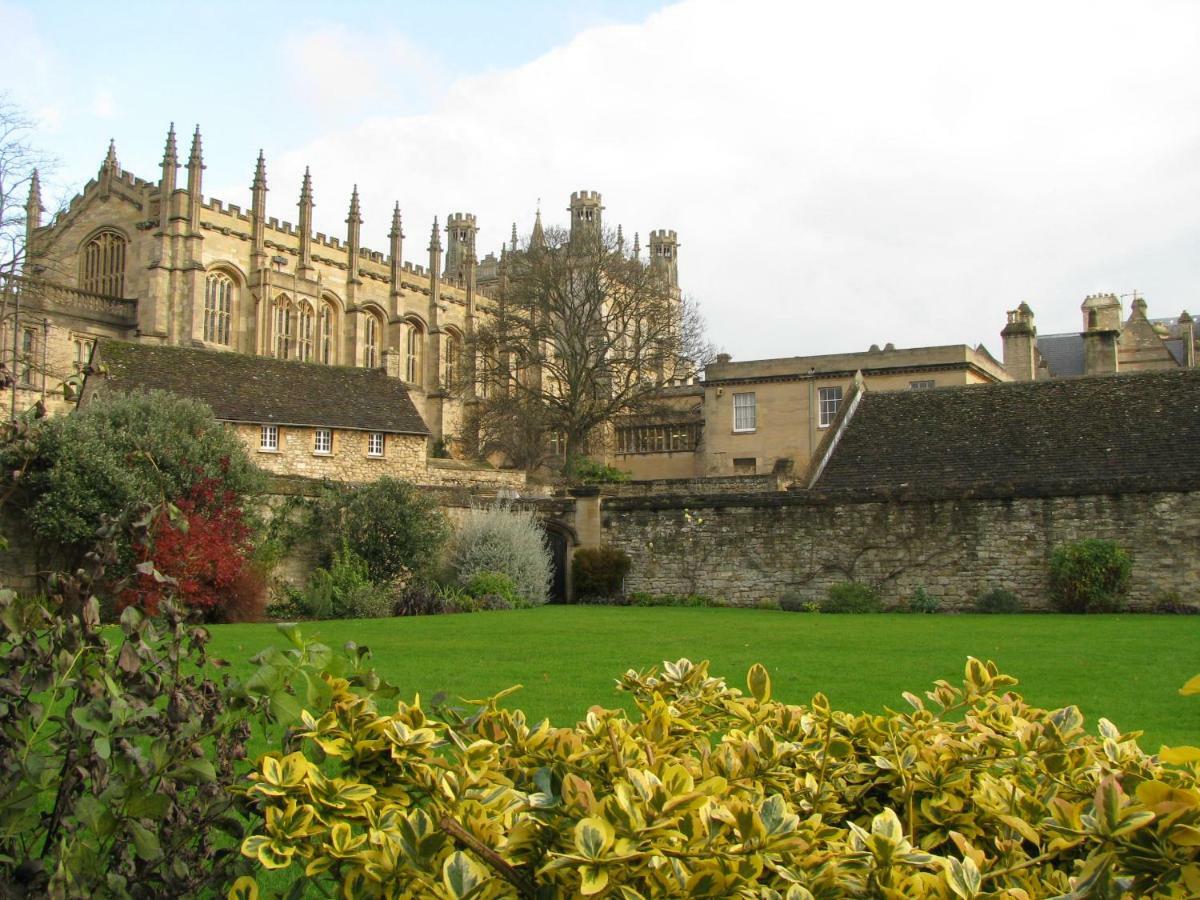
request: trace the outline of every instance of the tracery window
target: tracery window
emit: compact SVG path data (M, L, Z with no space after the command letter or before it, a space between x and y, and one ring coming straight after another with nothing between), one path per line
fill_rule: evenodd
M447 332L445 351L445 386L453 390L461 377L462 339L456 332Z
M307 303L300 303L297 324L297 358L302 361L309 361L313 360L314 336L314 317L312 309Z
M234 288L233 280L225 273L215 272L207 276L205 294L203 336L204 341L228 345L230 338Z
M324 302L321 306L318 319L318 349L317 358L322 364L331 365L336 362L335 343L335 333L334 322L336 313L332 303Z
M275 302L274 313L273 337L274 341L274 356L279 359L288 359L292 353L293 327L293 306L289 298L285 295L280 295Z
M420 326L414 322L408 322L406 333L405 381L415 384L419 384L421 380L421 350L423 333Z
M126 249L127 241L123 236L114 231L102 231L89 240L82 250L81 255L80 287L81 291L112 297L123 297Z
M368 314L365 326L363 366L369 368L375 368L379 366L380 354L379 345L382 326L378 317L373 314Z

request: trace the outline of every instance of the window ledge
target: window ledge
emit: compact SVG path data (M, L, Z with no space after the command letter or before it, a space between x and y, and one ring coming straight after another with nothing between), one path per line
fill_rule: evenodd
M277 448L263 448L259 447L257 452L267 454L279 454L281 451Z
M331 451L312 451L311 455L318 457L330 457L334 455Z
M733 429L732 432L734 434L751 434L756 433L757 429L755 428L748 429Z
M365 458L372 460L382 460L386 459L386 456L382 454L366 454Z

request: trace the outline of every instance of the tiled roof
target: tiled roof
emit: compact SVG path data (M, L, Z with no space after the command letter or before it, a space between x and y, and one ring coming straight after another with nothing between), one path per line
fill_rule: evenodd
M914 392L867 392L847 424L814 488L819 491L885 492L921 496L1039 496L1200 488L1200 368L1033 382L944 388Z
M89 375L84 398L97 388L127 392L161 389L208 403L217 418L225 421L339 428L425 435L429 432L401 380L387 376L384 370L323 365L280 360L238 353L103 340L99 340L92 365L101 367L99 374Z
M1036 345L1051 374L1057 377L1069 377L1083 375L1085 362L1083 336L1077 333L1038 336Z

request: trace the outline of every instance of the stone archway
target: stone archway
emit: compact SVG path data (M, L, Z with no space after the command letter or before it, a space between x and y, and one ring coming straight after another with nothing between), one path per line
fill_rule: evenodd
M552 578L549 602L559 604L573 602L573 595L571 579L571 559L573 550L578 544L578 539L573 527L559 520L547 520L542 523L551 555L552 565Z

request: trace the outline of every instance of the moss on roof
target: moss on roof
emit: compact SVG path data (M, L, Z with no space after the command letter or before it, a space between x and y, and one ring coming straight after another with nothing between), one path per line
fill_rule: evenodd
M100 339L98 343L84 399L97 389L130 392L158 389L201 400L212 408L216 417L224 421L338 428L425 435L429 433L403 382L378 369L328 366L227 352Z

